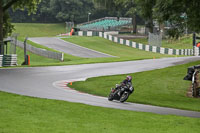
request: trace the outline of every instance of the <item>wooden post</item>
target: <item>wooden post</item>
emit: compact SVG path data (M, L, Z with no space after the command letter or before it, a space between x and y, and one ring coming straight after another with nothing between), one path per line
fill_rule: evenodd
M193 33L193 57L195 55L195 51L196 39L196 33Z
M4 1L0 0L0 55L4 55L4 49L3 36L3 12L4 14L3 9L3 2Z
M28 58L26 50L26 44L28 37L26 37L24 41L24 63L23 61L22 65L28 65ZM30 62L29 61L29 63L30 63Z
M4 45L3 41L0 41L0 55L4 55Z
M28 37L26 37L24 43L24 62L26 66L28 64L27 53L26 46Z

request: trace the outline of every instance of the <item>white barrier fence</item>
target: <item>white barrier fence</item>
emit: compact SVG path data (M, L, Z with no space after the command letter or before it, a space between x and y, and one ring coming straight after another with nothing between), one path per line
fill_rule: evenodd
M10 55L0 55L0 67L5 66L17 66L17 55L16 54L12 54Z
M3 65L3 55L0 55L0 67L4 66Z
M200 54L199 50L200 51L198 47L194 47L194 49L175 49L167 48L156 46L146 45L139 43L134 42L129 40L124 39L111 35L108 33L102 32L100 32L96 33L92 33L93 36L98 36L114 42L124 45L128 46L142 50L147 51L149 51L162 54L177 55L183 55L190 56L192 55L199 56ZM88 36L89 32L91 37L91 31L80 31L76 34L79 35L84 36Z

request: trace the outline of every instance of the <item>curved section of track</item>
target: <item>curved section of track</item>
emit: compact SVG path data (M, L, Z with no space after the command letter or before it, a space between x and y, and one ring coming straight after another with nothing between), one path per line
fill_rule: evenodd
M151 112L161 114L170 114L186 116L191 117L200 117L200 112L188 111L159 107L131 103L127 103L109 102L107 98L81 93L74 90L68 89L65 88L67 82L71 82L73 78L74 79L83 79L87 78L107 75L124 74L144 71L162 68L170 66L189 62L199 60L199 57L183 57L179 58L173 58L155 59L135 61L122 62L108 63L86 64L80 65L62 66L48 67L20 68L6 69L0 69L0 90L2 91L14 93L29 96L44 98L62 100L87 104L91 105L98 106L113 108L138 111ZM61 86L57 85L60 83Z
M105 97L98 96L92 95L85 93L77 91L67 86L70 83L72 83L76 81L84 81L87 79L83 78L82 79L78 79L64 80L54 82L53 85L56 88L64 91L68 93L69 96L68 97L67 101L82 103L91 105L105 107L112 108L129 110L133 111L148 112L160 114L171 115L175 115L191 117L200 118L200 112L190 111L183 110L170 108L154 106L141 104L131 103L129 102L121 103L117 101L111 102ZM75 97L77 98L75 99L72 98ZM70 97L71 96L73 96L73 97Z
M63 40L59 38L53 37L37 37L33 38L30 38L28 39L34 42L42 45L59 51L75 56L87 58L91 58L106 57L116 57L114 56L113 56L103 53L93 50L83 47L80 46Z

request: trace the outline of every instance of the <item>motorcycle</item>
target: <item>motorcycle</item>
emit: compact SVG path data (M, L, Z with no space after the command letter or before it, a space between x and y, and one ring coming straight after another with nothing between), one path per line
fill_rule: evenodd
M120 102L124 102L128 99L129 95L133 92L134 88L132 86L128 88L129 87L123 86L119 86L121 85L116 84L116 88L111 88L111 91L108 97L109 102L110 101L115 100L119 100Z

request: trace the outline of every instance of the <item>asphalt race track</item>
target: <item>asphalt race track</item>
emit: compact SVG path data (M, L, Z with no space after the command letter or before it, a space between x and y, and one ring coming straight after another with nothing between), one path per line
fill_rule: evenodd
M200 60L200 57L181 57L177 58L171 58L155 59L132 61L124 62L106 63L88 64L78 65L64 66L42 67L24 68L20 68L0 69L0 90L2 91L24 95L29 96L44 98L62 100L73 102L82 103L97 106L127 110L147 112L151 112L159 114L168 114L184 116L191 117L196 117L200 118L200 112L188 111L181 110L177 109L166 108L147 105L138 104L132 103L126 103L112 102L108 101L106 97L102 97L81 93L66 87L67 82L79 80L83 80L90 77L94 77L107 75L111 75L132 73L150 70L162 68L175 65L176 64L181 64L198 60Z
M34 42L47 47L63 52L71 55L80 57L89 58L108 57L115 57L104 53L103 53L96 51L83 47L80 46L63 40L59 38L53 37L36 37L34 38L29 38L30 41Z

